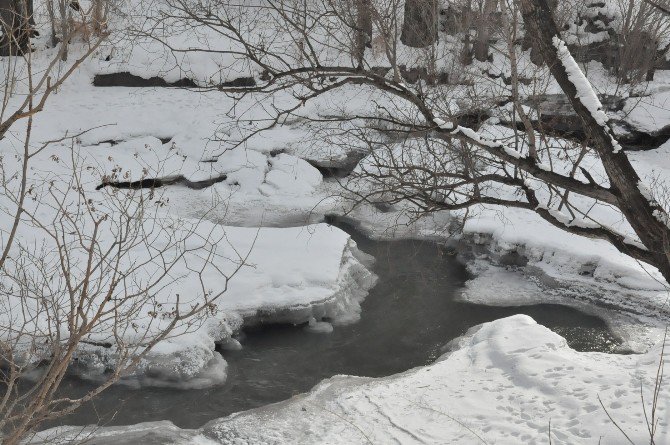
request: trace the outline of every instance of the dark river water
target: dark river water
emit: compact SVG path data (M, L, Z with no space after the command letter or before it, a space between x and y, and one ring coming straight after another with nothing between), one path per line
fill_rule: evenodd
M339 374L379 377L397 373L435 360L441 353L443 345L466 332L471 326L515 314L526 314L565 337L573 348L584 351L612 351L617 343L602 320L564 306L547 304L521 307L491 307L460 302L456 298L468 277L465 267L444 249L433 242L407 241L372 241L346 227L355 237L360 249L376 257L374 270L380 279L364 302L360 322L346 326L337 326L331 334L310 333L297 326L267 326L243 332L240 339L244 349L237 351L222 351L229 365L227 382L223 385L201 390L183 390L167 388L147 388L137 389L120 385L109 388L94 404L83 407L72 415L60 420L59 424L90 424L119 425L167 419L184 428L198 427L212 419L285 399L310 389L321 380ZM79 392L87 388L90 383L70 378L66 383L66 391Z

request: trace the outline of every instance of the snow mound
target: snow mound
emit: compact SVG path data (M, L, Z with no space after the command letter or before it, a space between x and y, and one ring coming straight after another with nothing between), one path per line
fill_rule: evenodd
M128 330L122 340L130 344L147 331L150 336L170 320L150 316L155 307L173 308L177 296L189 297L187 304L201 304L203 296L198 292L200 279L205 285L207 291L214 295L226 289L208 315L195 321L176 325L169 336L159 341L143 359L131 375L124 377L124 382L133 385L177 386L184 388L199 388L226 381L226 362L215 349L217 343L235 346L231 336L244 325L264 323L305 323L342 324L359 320L360 304L376 281L376 276L365 267L371 263L371 257L359 251L348 234L333 226L321 224L292 228L259 228L227 227L204 223L200 228L205 226L218 233L220 256L230 259L240 258L239 266L232 261L222 266L204 268L201 277L189 272L193 266L188 259L175 265L174 275L179 278L157 291L155 297L137 310L133 322L140 333ZM85 378L98 379L115 366L117 358L112 324L105 324L92 334L94 340L80 346L73 371ZM240 267L230 280L221 276L221 271L230 277L229 269ZM134 258L139 258L142 253L138 251Z
M341 376L323 382L310 393L279 404L214 421L203 429L205 435L221 443L296 443L306 440L316 443L441 443L467 444L488 443L547 443L551 421L552 443L563 444L589 443L600 438L605 443L626 443L625 439L608 418L599 401L634 441L648 440L639 391L641 384L646 397L651 397L660 351L656 349L642 356L625 356L596 353L580 353L570 349L562 337L535 323L530 317L519 315L485 324L461 342L462 348L451 353L435 364L388 378L374 379ZM661 393L660 418L666 410L667 399ZM656 439L660 442L669 435L666 428Z
M210 422L199 430L180 430L168 423L162 423L176 443L284 444L303 443L338 444L396 443L409 444L532 444L547 443L550 433L552 443L566 445L594 443L623 444L628 442L608 417L610 415L634 442L643 443L649 439L640 394L641 387L648 413L661 352L660 344L644 355L616 355L578 352L569 348L563 338L523 314L484 324L472 330L458 342L459 348L445 355L435 363L396 375L378 379L347 376L338 376L321 383L310 392L283 402L236 414ZM91 432L94 436L129 444L140 433L156 434L156 423L102 430ZM666 443L670 438L667 422L668 395L661 387L657 415L660 420L655 443ZM47 437L50 431L40 433L40 437ZM65 429L61 433L76 431Z
M215 343L230 341L232 333L244 325L267 323L293 323L298 324L327 319L336 325L359 320L361 310L360 305L377 278L365 266L371 264L371 257L357 249L355 242L343 230L324 224L310 226L291 228L266 228L260 229L233 227L226 227L226 235L234 240L236 249L250 252L247 263L230 282L228 290L219 304L219 312L198 329L183 336L173 337L157 345L140 368L139 383L152 385L169 384L187 388L206 386L223 382L226 376L225 371L226 363L215 349Z

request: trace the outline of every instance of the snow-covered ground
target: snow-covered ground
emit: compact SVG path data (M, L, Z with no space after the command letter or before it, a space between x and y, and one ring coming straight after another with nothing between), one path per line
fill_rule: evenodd
M223 382L226 376L226 363L215 350L216 342L228 347L240 347L232 337L242 326L263 323L310 323L324 329L330 325L356 322L360 313L360 305L376 278L368 269L373 259L358 250L354 241L342 230L323 223L293 228L251 228L222 226L200 221L181 230L189 231L182 244L173 245L167 237L182 235L180 231L151 233L148 243L135 244L121 260L120 271L130 270L128 284L121 290L115 291L112 298L125 299L118 312L127 314L127 320L106 316L90 333L76 354L77 372L88 378L103 378L114 366L118 358L114 342L121 341L132 346L159 335L171 322L174 311L185 312L196 305L211 304L205 314L176 324L167 337L159 342L124 381L131 383L201 387ZM21 300L11 295L0 304L2 326L21 324L26 334L47 332L63 321L37 304L42 300L30 298ZM60 278L50 280L55 289L50 301L66 306L69 300L66 292L59 290ZM16 352L31 351L31 335L17 339ZM151 283L151 297L135 296L134 288L144 289L143 283ZM95 299L83 309L93 315L103 303L104 299ZM24 242L31 237L43 243L42 233L18 232ZM201 247L205 245L213 259L205 263ZM105 274L114 273L103 268L101 277L91 282L106 282ZM56 253L45 250L44 259L48 264ZM72 265L79 259L71 253ZM102 245L115 242L113 238ZM141 270L134 266L142 263ZM169 264L167 272L162 268Z
M360 304L377 278L367 269L372 261L369 256L359 251L349 236L341 230L324 224L292 228L251 228L223 227L226 239L230 240L230 250L222 255L233 258L236 253L245 253L244 264L227 285L226 291L216 303L216 311L201 322L194 325L179 326L168 338L156 345L132 376L124 378L125 383L136 384L171 385L179 387L201 387L221 383L226 379L226 363L215 350L216 342L226 347L240 347L232 335L244 325L249 326L259 323L319 323L321 327L354 322L360 317ZM96 379L113 366L114 355L100 348L89 348L78 355L79 364L84 364L83 375ZM184 273L184 279L174 282L159 299L168 308L175 295L188 295L198 288L198 276ZM214 289L222 288L221 278L212 270L202 278ZM150 331L159 327L151 324L149 317L140 317L134 321L142 328ZM105 339L104 333L100 333L100 342Z
M448 239L468 245L461 254L476 275L467 285L462 298L482 304L515 305L557 301L603 317L626 342L625 347L643 354L624 356L574 352L563 339L522 316L492 322L460 341L460 348L434 364L383 379L334 377L308 393L283 403L217 420L197 431L181 431L167 423L96 431L96 443L135 443L144 436L187 443L389 443L548 443L550 421L552 443L627 443L607 417L607 411L636 442L648 440L639 391L642 384L647 410L660 352L661 333L669 318L668 287L656 270L624 256L607 243L566 234L531 213L513 209L477 208L456 236L451 229L460 215L440 212L420 221L411 221L400 206L386 209L364 206L351 210L336 182L325 179L315 166L341 165L350 153L341 145L317 143L299 118L263 133L232 149L229 145L242 131L233 127L245 117L261 119L266 103L249 97L238 103L218 92L167 88L94 87L95 74L123 72L175 81L187 76L205 85L226 65L226 80L258 74L218 56L192 55L177 66L163 57L165 48L145 41L130 51L129 42L117 41L101 48L49 101L44 111L36 116L32 138L34 144L91 129L75 141L77 160L88 195L104 203L107 189L95 190L103 181L182 177L192 182L226 178L201 190L178 185L161 188L162 215L198 222L227 242L223 256L238 259L247 250L251 254L217 305L217 314L190 332L160 342L132 380L147 384L207 385L225 380L225 362L214 350L215 342L226 343L242 323L277 322L309 322L321 331L330 329L319 321L354 322L360 310L359 304L375 280L367 268L369 261L345 232L321 223L325 214L347 214L373 236ZM670 124L666 103L670 84L668 73L661 70L641 100L628 98L622 115L634 127L652 133ZM323 117L333 110L345 114L368 109L374 95L354 87L304 105L301 115ZM69 165L53 160L73 149L66 143L52 145L35 159L31 179L36 183L69 178ZM669 143L656 149L630 155L647 183L670 177ZM101 372L112 358L99 348L88 348L81 356L90 378ZM23 121L0 144L3 159L15 166L14 154L22 149ZM186 274L163 298L201 286ZM594 62L589 72L604 92L614 87L602 76L602 66ZM618 227L628 227L616 214L603 207L593 212ZM665 395L660 406L661 434L669 434L663 419L669 398ZM491 134L505 132L494 118L486 125ZM44 63L50 54L48 50L35 53L35 64ZM501 73L509 75L507 61L496 61ZM216 293L224 282L211 279L208 284ZM292 99L280 93L274 100L280 105ZM593 162L591 173L597 178L603 171ZM461 99L466 91L455 91L454 96Z
M182 444L292 444L296 443L349 444L392 443L415 444L540 444L551 443L568 445L597 443L618 444L630 443L616 427L614 422L636 443L646 443L650 439L644 415L651 416L653 393L661 352L658 346L641 355L618 355L598 353L579 353L569 348L564 339L526 316L519 315L481 325L452 345L453 349L431 365L416 368L401 374L377 379L346 376L337 376L323 382L308 393L286 401L212 421L198 430L180 430L167 422L97 430L76 428L43 432L37 440L55 441L57 437L66 440L74 435L95 437L94 443L130 444L139 441ZM660 397L655 415L659 422L656 443L664 443L670 439L667 420L668 398Z
M469 221L465 228L466 245L462 254L475 277L468 282L462 296L464 300L476 303L509 306L551 302L568 305L603 318L613 332L625 341L624 347L634 351L643 352L656 343L670 316L669 293L666 283L653 268L622 255L606 242L569 236L552 226L540 223L537 217L530 212L506 211L502 220L500 215L493 212L484 213Z

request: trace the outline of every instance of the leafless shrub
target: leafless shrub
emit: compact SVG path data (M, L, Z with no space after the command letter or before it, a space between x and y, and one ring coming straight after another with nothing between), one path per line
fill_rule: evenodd
M199 220L184 220L167 216L161 208L165 203L157 190L120 190L106 187L102 192L92 192L96 184L90 184L91 166L83 163L77 148L77 135L69 135L37 145L32 139L34 116L47 106L48 100L94 51L102 40L100 36L86 46L75 61L61 62L68 43L63 41L47 63L35 69L31 51L17 57L1 58L3 97L0 113L0 139L7 136L20 142L20 150L0 159L0 210L3 223L0 230L0 372L0 426L3 444L16 444L28 437L45 421L71 412L141 365L157 342L195 330L217 310L217 301L226 290L228 281L244 263L244 257L221 256L226 235L215 226ZM74 359L101 353L106 359L102 379L94 389L80 397L63 397L58 390ZM186 276L195 281L189 295L174 295L167 299L160 294ZM205 274L219 277L217 288L212 290L206 282ZM54 164L44 172L45 162Z
M26 193L32 205L25 202L21 207L18 234L12 246L5 245L0 270L0 286L5 297L0 305L0 381L5 390L0 405L0 430L6 431L3 443L16 444L44 422L68 414L135 369L157 343L165 339L193 331L217 310L216 303L226 290L228 281L245 261L241 257L231 271L219 269L235 259L221 257L221 247L226 245L225 234L197 221L187 221L167 217L161 211L162 201L159 195L145 190L120 190L107 187L104 199L89 198L74 154L69 182L33 183ZM58 396L58 389L76 359L84 360L86 349L106 351L105 373L98 386L79 398ZM199 277L200 288L191 290L189 295L175 294L169 300L159 296L187 275ZM18 180L10 168L2 175L3 197L16 205L21 199L12 183ZM214 291L206 283L205 274L213 269L220 272L223 285ZM53 162L69 162L60 158Z
M618 78L626 82L638 82L644 80L651 80L656 67L665 56L670 48L670 18L659 9L644 1L624 0L618 0L617 5L620 16L620 26L617 32L619 43L618 66L615 67L615 72Z

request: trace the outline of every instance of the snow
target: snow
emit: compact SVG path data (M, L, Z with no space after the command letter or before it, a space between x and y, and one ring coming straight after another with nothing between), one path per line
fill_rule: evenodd
M558 58L564 67L570 80L576 89L576 96L588 111L596 122L610 137L614 153L618 153L622 148L612 134L608 126L609 118L603 110L603 106L598 98L589 81L583 73L570 53L565 42L558 37L554 36L552 42L557 51Z
M166 379L171 382L199 378L212 359L226 365L214 350L215 342L230 343L230 334L240 325L235 320L242 318L246 325L261 322L285 322L302 323L327 317L337 324L348 323L358 320L360 312L360 304L374 282L374 277L359 260L367 261L347 234L339 229L323 224L292 228L265 228L261 229L230 227L225 228L227 238L235 241L234 248L239 252L250 252L245 265L230 283L226 292L218 303L218 314L207 319L205 324L195 331L186 335L176 336L158 344L149 357L147 366L156 374L160 360L169 359L168 365L160 364ZM184 292L198 285L191 279L172 287L172 292ZM209 384L223 381L218 379L209 382Z
M659 354L658 349L643 356L613 356L591 353L577 353L569 349L562 338L524 316L517 316L484 325L470 337L461 341L461 347L433 365L416 369L392 378L375 380L346 377L337 377L321 384L309 394L278 406L234 416L204 427L205 434L220 441L235 437L247 442L264 441L252 426L263 423L263 436L278 438L278 443L289 443L310 435L310 439L322 443L390 443L480 443L481 439L489 443L544 443L549 436L548 423L552 423L552 442L568 444L588 442L600 438L608 443L624 443L619 433L598 403L599 396L611 414L635 440L644 440L647 434L638 393L627 389L642 384L648 396L651 392Z
M304 323L317 318L327 317L337 324L356 322L360 313L360 303L376 280L363 263L370 265L369 258L358 250L348 234L327 224L320 224L289 228L260 228L226 227L200 220L193 226L185 226L184 231L197 230L198 236L184 238L184 255L175 262L168 277L156 286L150 299L126 299L124 306L140 305L132 310L132 330L116 321L121 340L130 348L164 329L171 320L170 314L177 306L183 311L195 304L203 305L206 295L212 296L224 291L207 318L178 323L167 338L159 342L142 362L134 374L126 379L129 384L174 385L186 388L205 386L225 381L226 363L215 350L215 342L229 343L231 335L243 324L266 322ZM162 261L181 257L181 242L174 247L164 236L173 236L181 240L181 233L161 232L155 234L151 233L151 248L158 250L164 245L168 249L157 261L150 258L143 243L129 253L129 260L145 263L141 270L129 269L128 283L141 287L161 271ZM80 373L87 378L98 379L114 362L116 350L82 344L77 354ZM24 301L21 311L11 310L14 300L3 301L2 326L9 326L20 313L39 313L39 309ZM113 320L104 320L92 331L86 340L101 343L114 341ZM214 261L206 265L193 249L199 246L205 238L216 245ZM25 329L42 331L53 328L54 320L39 316L33 328L29 324ZM26 237L32 234L22 232L22 239L27 242ZM95 312L97 300L89 311ZM133 289L126 287L124 292L132 293ZM46 255L47 260L56 252ZM126 261L122 259L122 271Z
M625 443L597 401L599 396L612 417L637 441L643 441L647 434L638 392L628 390L642 386L648 398L652 390L660 351L656 349L642 356L615 356L593 353L577 353L569 349L563 339L525 316L516 316L484 325L470 337L462 340L460 349L449 354L437 363L389 378L377 379L337 377L321 384L309 394L278 405L237 415L212 423L204 428L205 434L222 442L233 438L248 442L264 443L262 437L274 437L277 443L295 443L307 437L320 443L482 443L545 443L549 435L549 422L552 422L552 443L575 444L601 439L608 443ZM253 428L258 423L264 425L261 433ZM657 439L661 443L668 432L662 432ZM663 405L659 410L660 419L667 408Z
M214 445L218 443L190 430L181 430L170 422L161 421L141 424L135 426L113 427L102 429L86 427L55 429L40 433L33 439L32 443L39 444L65 444L77 441L88 441L95 436L95 443L99 445L107 445L146 443L165 443L197 445Z
M599 353L577 352L569 348L563 338L523 314L480 325L451 346L452 350L432 364L416 368L401 374L377 379L347 376L336 376L321 383L310 392L282 402L215 420L196 430L180 430L168 423L159 424L178 443L194 443L198 440L209 440L213 443L270 444L316 443L335 444L401 443L406 444L542 444L551 439L552 443L565 445L594 443L623 444L628 442L607 415L612 417L635 443L643 443L649 439L644 410L649 414L658 365L662 352L660 344L643 355L616 355ZM140 431L155 431L159 425L148 424L91 431L93 437L127 443ZM668 409L661 386L661 397L656 414L660 422L655 439L658 444L670 440L666 418Z
M308 324L305 328L306 332L319 333L325 333L325 334L333 332L333 327L331 323L328 322L318 321L314 318L311 318L308 323Z
M71 174L66 164L50 159L74 149L87 187L96 202L106 203L105 191L93 192L104 179L131 180L180 176L195 182L226 175L226 180L199 191L176 185L159 191L164 204L161 216L192 224L221 241L219 252L231 269L246 251L251 254L218 304L214 315L196 326L185 326L158 345L126 383L200 388L225 381L228 366L213 346L234 350L242 346L231 335L243 325L278 322L305 323L305 331L324 334L359 319L363 297L374 282L369 260L344 231L319 223L327 213L348 214L376 237L412 237L445 240L460 223L461 213L438 212L416 222L400 204L382 212L367 205L351 210L338 189L312 166L340 166L356 147L336 139L342 128L328 127L315 134L304 117L328 118L333 115L376 115L375 107L408 111L399 101L362 87L346 88L300 107L300 115L237 145L276 109L287 109L296 102L290 93L235 100L218 92L160 88L94 88L91 83L94 74L128 72L146 78L159 76L170 82L185 78L210 86L240 77L258 75L256 68L228 55L204 51L172 60L163 45L147 39L126 42L122 29L51 98L46 109L35 117L34 144L96 127L73 144L53 146L36 159L31 181L53 180L64 185ZM640 416L639 383L649 389L659 354L659 329L667 323L667 284L657 270L626 257L605 242L566 234L530 212L515 209L475 208L464 223L461 240L482 249L467 260L475 275L463 291L463 300L484 304L517 305L552 301L601 315L631 350L646 353L630 357L570 351L561 338L523 316L492 322L461 341L461 348L436 363L385 379L334 377L311 392L281 404L218 420L201 430L186 432L166 423L93 431L97 439L138 441L136 434L164 435L191 443L229 443L366 442L479 443L479 435L490 443L547 443L549 419L555 443L624 443L597 402L597 395L636 441L645 442L645 426ZM567 50L564 40L554 39L555 46L582 103L611 136L610 121L592 85L602 92L617 88L599 64L588 64L588 79ZM665 107L669 92L667 73L659 72L646 97L626 99L624 119L642 131L657 132L670 124L670 116ZM520 159L527 155L523 143L517 151L503 141L511 135L496 115L479 132L435 117L435 126ZM654 179L670 177L667 143L659 149L630 155L643 179L638 188L647 199L661 191ZM494 51L494 66L475 64L473 70L484 108L509 92L501 77L510 75L509 61ZM234 49L232 42L208 31L180 29L178 22L166 28L170 43L183 49L209 40L216 49ZM436 102L435 115L446 116L469 110L469 88L449 84L435 94L450 99ZM619 213L606 206L577 201L589 215L621 232L629 243L641 245ZM183 263L175 273L180 280L155 298L168 306L178 293L197 299L198 280ZM87 378L99 378L114 358L99 348L87 347L79 352ZM20 150L23 121L0 144L5 166L16 167L15 153ZM601 164L589 153L582 164L599 183L607 184ZM448 45L462 45L458 38L439 42L437 61L446 67L452 62ZM408 65L427 54L400 45L398 61ZM523 53L519 65L521 76L544 75ZM223 289L225 283L215 271L208 269L205 282L212 292ZM515 252L528 262L524 265L502 265L499 258ZM591 227L589 221L552 213L568 224ZM371 67L388 65L383 52L370 55ZM336 64L342 56L322 47L324 60ZM569 163L554 159L550 167L567 175ZM604 33L588 33L578 43L600 42ZM35 65L43 64L50 52L35 51ZM151 24L157 11L153 9L137 16ZM526 184L542 195L541 183L529 177ZM538 85L520 86L522 97L530 96ZM37 233L21 233L22 240L40 242ZM478 70L483 66L500 77L492 79ZM547 93L558 92L556 84L548 80ZM405 160L424 155L408 149ZM510 105L491 111L509 115ZM277 38L268 43L276 48L284 42ZM170 241L157 236L156 246ZM22 97L12 97L8 110ZM147 254L140 249L133 253L139 258ZM615 152L621 148L611 135ZM109 331L95 334L105 340Z
M667 88L667 76L665 71L659 73L654 77L659 80L651 83L647 88L646 94L640 97L634 97L627 99L623 112L624 112L625 121L632 125L633 127L651 134L655 134L664 130L670 123L670 108L668 107L670 98L670 92Z
M490 239L503 250L514 251L524 246L523 252L529 257L554 268L568 268L561 273L565 277L576 275L580 266L587 263L596 264L601 267L600 276L622 285L618 280L624 277L637 277L635 289L651 289L660 291L666 289L659 273L649 266L643 265L635 260L620 253L606 241L566 235L564 231L547 223L542 223L540 217L530 212L519 210L505 211L505 220L501 223L499 215L492 211L483 211L466 222L464 229L465 235L480 236L482 240Z
M465 222L464 229L464 240L467 247L462 255L474 277L466 285L461 298L474 303L506 306L527 305L548 302L567 305L603 318L614 333L624 340L625 348L644 353L658 340L659 333L668 323L668 289L665 281L657 270L622 254L605 241L566 235L564 231L544 222L534 213L507 209L503 216L492 209L482 211ZM522 260L510 263L510 255Z
M655 200L650 189L642 182L640 180L638 183L638 188L640 192L645 199L651 203L655 202Z
M312 192L322 181L322 177L318 170L303 160L294 156L285 154L281 154L267 161L271 169L265 177L264 183L260 187L260 192L265 195L276 193L277 191L288 190L296 194Z

